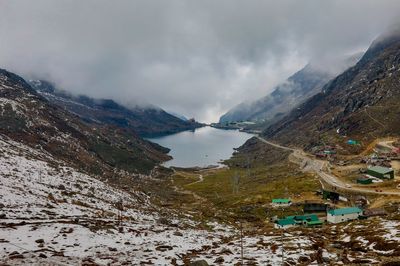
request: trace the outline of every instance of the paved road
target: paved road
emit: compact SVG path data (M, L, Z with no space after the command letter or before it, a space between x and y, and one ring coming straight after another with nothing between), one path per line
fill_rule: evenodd
M293 161L301 165L305 169L309 171L317 173L320 178L326 183L332 186L348 191L352 192L367 193L385 195L399 195L400 197L400 192L388 191L383 190L382 192L377 192L372 189L353 187L352 188L352 184L346 183L339 179L335 176L329 173L330 171L329 163L326 161L320 160L313 158L302 150L283 146L266 140L260 136L256 136L259 140L269 145L285 150L292 151Z

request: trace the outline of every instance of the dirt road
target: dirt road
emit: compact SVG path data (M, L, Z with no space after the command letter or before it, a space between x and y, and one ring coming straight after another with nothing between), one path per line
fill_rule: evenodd
M292 151L292 161L299 164L304 169L308 171L316 173L320 178L321 180L330 185L350 192L367 193L383 195L395 195L400 196L400 192L390 191L386 191L382 189L382 192L378 192L372 189L354 187L350 184L342 181L332 174L330 172L330 167L329 162L313 158L302 150L283 146L266 140L260 137L261 136L256 136L259 140L269 145L285 150Z

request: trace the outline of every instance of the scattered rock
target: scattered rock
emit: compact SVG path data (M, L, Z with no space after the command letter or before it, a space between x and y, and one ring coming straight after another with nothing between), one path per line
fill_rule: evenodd
M224 258L223 257L219 257L217 258L216 258L214 262L217 263L221 264L222 263L224 262Z
M115 252L117 251L117 248L109 247L108 249L110 250L108 251Z
M68 234L73 232L73 228L63 228L60 230L60 234Z
M23 255L18 253L17 251L16 253L14 252L9 255L9 259L22 259L25 257ZM14 254L14 255L11 254L15 253Z
M156 250L164 252L165 251L174 249L172 248L174 247L167 245L162 245L158 246L155 248Z
M180 232L179 231L175 231L173 234L173 235L178 236L182 236L184 235Z
M172 224L171 223L167 218L161 217L163 218L159 218L157 222L161 224L168 225Z
M41 253L38 255L40 258L47 258L47 256L45 254Z
M199 261L195 261L189 264L189 266L208 266L210 265L206 262L208 261L202 260L197 260Z
M44 239L38 239L34 241L37 243L44 243Z

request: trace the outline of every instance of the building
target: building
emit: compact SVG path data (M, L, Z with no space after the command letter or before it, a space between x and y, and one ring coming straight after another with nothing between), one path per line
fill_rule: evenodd
M289 199L283 198L281 199L272 199L272 201L271 205L274 207L286 207L291 205L291 200Z
M362 184L366 185L367 184L371 184L373 180L371 178L364 176L357 178L357 182L358 184Z
M364 209L363 216L368 217L380 216L384 216L388 214L387 213L384 209L377 208L374 208L365 210Z
M319 220L318 216L315 214L308 214L304 215L287 216L287 217L282 219L278 219L275 223L275 227L278 228L288 228L294 226L301 225L309 227L322 226L323 222Z
M390 168L378 166L374 166L367 169L367 174L381 179L393 179L394 177L394 170Z
M348 221L358 219L361 214L362 216L363 211L360 208L356 207L350 207L346 208L334 209L328 211L327 214L327 221L331 223L339 223Z
M327 208L328 205L324 203L314 202L306 201L303 206L303 212L306 213L322 212L326 212Z
M295 220L290 218L284 218L282 219L278 219L275 223L275 228L289 228L295 226L296 224Z
M331 191L323 190L322 193L322 198L326 200L326 199L330 199L331 201L335 202L339 201L339 197L340 197L339 193Z

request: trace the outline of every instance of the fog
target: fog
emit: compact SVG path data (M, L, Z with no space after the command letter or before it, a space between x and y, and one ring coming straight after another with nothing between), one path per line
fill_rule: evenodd
M0 66L28 78L49 79L61 88L76 94L84 94L98 98L111 98L127 105L152 105L206 122L217 121L219 116L238 103L256 99L265 95L276 85L298 70L310 61L326 64L337 57L365 50L377 36L399 20L400 1L370 0L322 1L318 0L292 1L262 1L250 0L236 1L220 0L157 1L147 0L140 1L62 0L18 0L6 1L0 0Z

